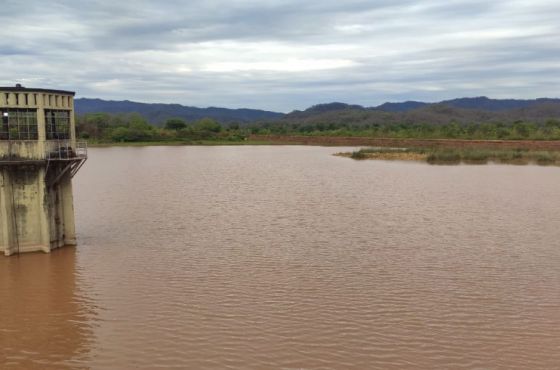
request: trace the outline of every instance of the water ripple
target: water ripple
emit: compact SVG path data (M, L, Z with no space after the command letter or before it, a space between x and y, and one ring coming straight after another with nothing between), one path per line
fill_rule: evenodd
M80 247L49 256L39 255L0 261L0 363L4 368L181 369L464 369L557 368L560 363L560 208L560 172L555 168L528 166L444 166L378 161L353 161L329 155L341 149L305 147L155 147L91 149L91 158L76 179L74 189Z

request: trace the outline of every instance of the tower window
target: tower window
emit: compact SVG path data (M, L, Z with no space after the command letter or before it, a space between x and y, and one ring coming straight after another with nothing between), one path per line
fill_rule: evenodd
M38 140L37 111L34 109L2 109L0 112L1 119L0 130L0 140Z
M68 111L62 110L45 110L46 136L47 140L65 140L69 139L70 135L70 116Z

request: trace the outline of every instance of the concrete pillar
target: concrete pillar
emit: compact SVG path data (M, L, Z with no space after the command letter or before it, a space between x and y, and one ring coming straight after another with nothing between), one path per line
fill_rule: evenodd
M45 205L45 198L44 193L45 189L44 168L33 166L11 166L8 168L4 167L3 171L4 177L4 196L5 218L7 226L3 225L4 229L8 230L9 240L5 242L10 253L40 251L49 252L50 248L47 236L48 232L47 220L48 216L48 209Z
M16 93L10 92L8 96L8 105L11 106L15 106L16 104L16 98L15 94Z
M11 189L11 181L9 171L0 168L0 220L3 222L0 222L0 252L2 252L7 256L8 256L14 253L15 245L15 228L13 211L13 201Z
M40 239L39 237L40 242L43 247L43 252L50 252L51 248L49 227L49 213L48 190L46 186L45 179L45 170L47 170L43 167L39 169L39 178L41 182L38 188L38 198L42 200L39 206L40 218Z
M74 148L76 148L76 127L75 116L73 111L72 109L69 113L70 117L69 116L70 122L70 134L71 146Z
M41 100L38 105L37 112L38 134L38 140L37 144L39 153L42 153L43 157L45 156L46 152L46 129L45 112L44 107ZM41 95L39 93L38 97Z
M76 245L75 221L74 216L73 196L72 187L72 182L69 174L67 174L64 180L60 183L63 228L64 242L65 245Z

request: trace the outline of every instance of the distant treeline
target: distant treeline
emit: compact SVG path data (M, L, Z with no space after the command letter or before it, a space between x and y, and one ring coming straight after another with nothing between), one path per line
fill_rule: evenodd
M343 136L358 136L380 138L406 138L429 139L460 139L489 140L518 140L522 139L539 140L560 140L560 120L549 120L543 123L536 123L519 121L512 123L503 123L497 122L461 124L456 122L452 122L444 124L416 123L353 123L349 122L331 123L318 122L314 123L307 122L295 123L276 122L249 126L251 133L255 134L300 135Z
M145 118L137 113L116 114L100 113L90 113L76 117L76 128L78 137L96 142L139 142L162 141L190 141L213 140L239 141L245 139L239 129L239 125L234 123L225 126L210 118L205 118L190 122L179 119L168 119L161 128L150 124Z
M101 142L182 141L202 141L206 140L227 141L241 141L251 134L347 136L357 136L381 138L410 138L427 139L452 138L457 139L518 140L522 139L539 140L560 140L560 119L549 119L532 122L522 120L502 122L454 122L442 123L441 118L435 123L428 121L393 121L394 116L389 116L386 121L372 120L367 112L351 111L344 114L334 114L305 117L297 116L275 121L265 121L242 125L235 123L222 124L210 118L205 118L189 122L179 119L169 119L157 127L149 124L147 120L137 113L118 114L98 113L85 114L77 118L77 131L80 138Z
M440 138L479 139L556 139L560 139L560 104L547 102L526 108L500 111L496 112L452 107L441 104L427 106L405 112L387 112L375 109L362 109L351 106L341 107L331 104L316 106L302 112L293 112L279 120L253 125L252 128L264 134L294 134L348 136L362 136L396 138L415 138L436 139Z

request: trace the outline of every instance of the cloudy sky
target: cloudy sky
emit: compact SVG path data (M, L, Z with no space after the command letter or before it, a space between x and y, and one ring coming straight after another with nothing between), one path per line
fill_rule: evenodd
M12 85L18 81L28 87L45 87L75 90L78 97L174 103L196 106L248 107L282 111L305 108L316 103L338 101L372 106L388 101L418 100L432 101L465 96L486 96L501 98L560 97L560 0L306 0L203 0L133 0L129 1L107 0L0 0L0 85Z

